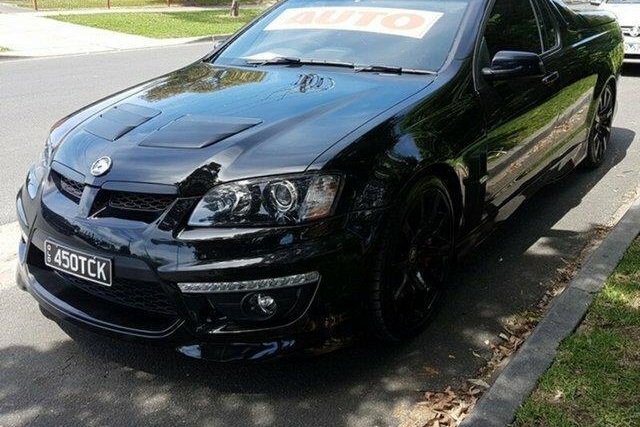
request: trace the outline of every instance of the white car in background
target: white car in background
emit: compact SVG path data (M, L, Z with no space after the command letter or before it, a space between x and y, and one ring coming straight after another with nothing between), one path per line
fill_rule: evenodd
M640 0L603 0L601 1L592 1L591 4L596 5L601 9L609 11L615 14L618 20L624 35L624 40L625 58L640 60Z

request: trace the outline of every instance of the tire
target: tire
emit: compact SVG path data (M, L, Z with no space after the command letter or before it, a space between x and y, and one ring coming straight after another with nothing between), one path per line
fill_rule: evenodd
M370 327L377 338L387 341L402 341L413 337L424 329L440 303L453 262L455 251L455 215L451 196L445 184L439 178L431 177L422 181L410 190L402 200L396 212L391 214L386 228L382 233L374 258L369 294Z
M589 135L587 154L582 164L586 169L594 169L600 166L604 161L611 136L613 114L615 103L615 93L613 85L609 83L605 87L600 95Z

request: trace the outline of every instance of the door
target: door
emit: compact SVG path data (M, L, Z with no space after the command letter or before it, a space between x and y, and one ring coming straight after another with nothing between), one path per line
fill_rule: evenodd
M563 44L561 28L557 9L549 0L535 0L536 11L541 28L544 50L542 57L543 62L548 70L558 71L555 81L549 85L555 96L553 105L559 116L554 134L554 148L540 163L538 167L550 171L546 178L557 177L569 168L575 166L573 162L582 149L586 148L585 144L590 128L588 119L590 106L594 96L594 90L597 80L597 75L588 63L587 54L581 49Z
M559 89L557 84L561 70L555 68L558 61L550 61L544 77L526 78L516 78L490 81L484 78L480 70L490 66L492 57L499 51L517 51L532 52L544 57L543 32L531 0L496 0L488 15L476 55L476 76L477 88L483 104L487 133L483 144L486 148L487 164L485 203L486 213L491 216L508 216L524 199L524 190L538 178L549 153L553 150L554 132L558 117L558 111L554 106L554 99Z

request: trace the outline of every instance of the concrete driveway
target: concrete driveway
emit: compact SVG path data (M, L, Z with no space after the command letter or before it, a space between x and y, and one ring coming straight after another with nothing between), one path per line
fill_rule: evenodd
M202 37L172 38L159 39L127 34L48 19L47 17L61 12L21 12L0 13L0 46L10 49L0 55L10 57L33 57L78 54L118 50L136 49L189 43L204 38ZM65 12L65 14L92 13L105 13L118 12L118 9L106 10L99 10ZM169 12L167 8L158 9L150 8L143 9L128 9L127 12L151 12L156 11ZM182 11L204 10L200 8L178 8Z
M485 340L494 341L502 329L501 321L536 304L559 268L576 259L593 235L594 227L611 225L636 195L640 178L640 123L636 109L640 93L640 68L627 68L620 85L619 108L607 163L595 172L576 172L549 186L519 210L461 264L445 305L429 328L413 342L400 346L362 345L317 358L256 365L220 365L188 360L169 351L162 351L100 337L67 326L64 331L41 315L33 298L15 288L8 261L0 266L0 426L45 425L120 425L275 426L395 426L413 403L421 398L421 391L438 389L472 376L485 360L491 354ZM90 83L103 80L108 85L130 83L112 74L119 66L140 78L153 71L154 60L160 61L156 71L198 55L194 47L176 47L145 56L135 53L104 54L71 58L0 63L0 91L13 85L11 107L0 103L0 132L10 138L12 158L17 161L38 151L44 135L55 109L61 117L75 100L79 105L107 90ZM43 90L37 99L32 99L50 72L56 75L56 83L76 95L68 98L56 90ZM19 124L9 121L14 108L27 112ZM15 185L13 176L0 167L0 179ZM13 205L4 187L0 195L3 205Z

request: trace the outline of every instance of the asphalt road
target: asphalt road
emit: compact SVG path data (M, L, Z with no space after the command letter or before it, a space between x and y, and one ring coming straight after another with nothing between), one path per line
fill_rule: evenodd
M609 225L636 195L640 178L640 119L636 109L640 95L640 68L628 68L620 84L619 107L608 159L602 168L593 172L575 172L545 188L500 227L459 266L448 301L429 328L417 340L402 346L357 346L318 358L257 365L219 365L189 360L168 351L161 351L95 336L73 328L62 329L42 316L32 298L15 287L12 276L0 269L0 426L103 425L287 426L382 426L398 424L396 417L421 397L420 390L440 389L469 377L485 362L473 353L486 357L491 353L484 341L497 339L503 320L532 306L537 302L560 267L577 258L598 225ZM61 116L102 95L177 66L207 50L201 45L148 51L0 63L0 133L1 141L0 172L3 221L11 220L14 193L30 160L38 154L49 125Z

